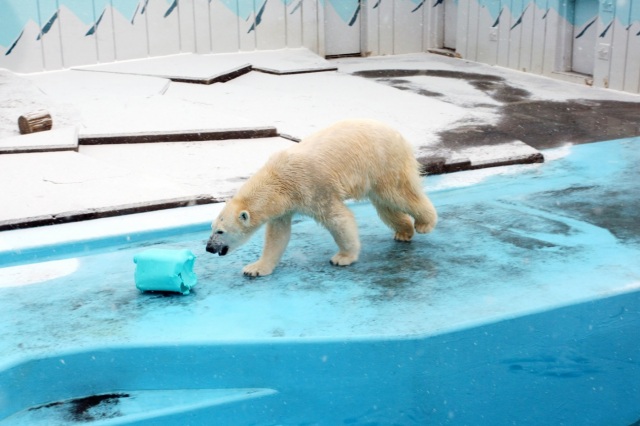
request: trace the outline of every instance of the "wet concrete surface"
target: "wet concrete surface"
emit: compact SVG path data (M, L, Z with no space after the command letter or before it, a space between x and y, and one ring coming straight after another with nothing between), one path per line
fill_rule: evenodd
M586 143L630 137L640 135L640 103L599 100L578 99L574 101L561 102L545 101L532 101L507 104L502 109L503 118L497 127L502 130L538 149L549 148L566 142L579 143Z
M435 87L426 87L408 79L420 76L462 80L489 96L497 104L464 104L465 107L484 108L495 111L501 116L497 125L472 123L468 124L461 123L458 127L439 133L441 145L454 148L484 144L500 143L506 140L520 140L537 149L551 148L568 143L586 143L631 137L640 135L640 102L631 102L607 100L578 99L566 101L540 100L532 99L531 93L524 89L511 85L508 80L500 76L469 72L446 70L423 70L387 69L359 71L352 74L364 77L389 86L421 95L439 98L443 101L452 102Z

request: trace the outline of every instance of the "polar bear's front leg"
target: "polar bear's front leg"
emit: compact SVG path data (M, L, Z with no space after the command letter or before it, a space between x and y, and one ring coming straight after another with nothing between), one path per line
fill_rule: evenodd
M332 204L329 214L323 222L333 237L339 248L339 252L330 259L331 264L338 266L347 266L357 261L359 255L360 247L357 224L352 212L341 202L337 202Z
M291 227L292 215L288 214L272 220L267 223L263 252L259 260L251 264L247 265L243 268L243 275L252 277L270 275L279 261L289 241L291 233Z

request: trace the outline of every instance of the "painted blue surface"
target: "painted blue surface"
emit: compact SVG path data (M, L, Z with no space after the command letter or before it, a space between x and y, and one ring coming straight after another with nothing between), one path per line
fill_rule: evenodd
M329 3L343 22L348 24L353 21L354 21L360 8L360 0L327 0L327 3Z
M6 46L10 46L21 33L25 24L30 20L39 23L38 14L37 2L22 2L0 2L0 19L2 23L0 26L0 45Z
M578 0L575 4L575 9L566 6L565 2L558 0L477 0L477 2L482 8L486 8L489 12L492 19L497 20L506 9L511 12L512 19L517 20L522 19L526 12L532 13L531 6L534 5L541 10L555 10L560 16L571 24L580 28L601 16L604 23L610 23L614 16L624 25L628 27L635 23L640 21L640 7L636 7L629 1L622 1L616 2L614 9L614 13L604 12L600 15L599 3L598 0Z
M149 0L35 0L22 1L13 0L0 2L0 16L2 24L0 28L0 45L12 47L19 38L25 25L30 21L38 23L45 35L47 23L51 26L57 17L59 6L66 6L74 15L89 27L88 31L77 36L89 36L94 34L106 7L111 6L132 22L136 19L136 14L144 14ZM208 1L219 1L240 18L248 21L252 16L256 16L252 31L261 21L261 16L268 0L210 0ZM179 0L150 0L161 3L166 9L164 17L170 16L179 6ZM336 2L341 12L350 8L352 3L358 4L358 0L352 0L348 2ZM272 0L288 6L294 0Z
M582 0L577 2L574 8L574 19L573 24L576 26L581 27L585 25L590 22L598 16L599 8L599 0Z
M0 418L20 412L2 424L35 424L70 415L70 399L99 394L126 393L119 404L103 407L107 424L170 424L207 421L222 424L503 424L630 425L640 419L640 344L640 231L638 227L640 138L572 147L570 155L541 165L515 167L474 185L429 192L442 218L435 232L406 244L396 243L368 203L352 205L359 224L363 250L359 263L347 268L333 268L328 262L335 249L328 233L304 217L295 221L290 247L273 275L250 281L241 275L241 266L255 259L261 250L261 237L226 257L210 256L203 251L208 231L161 237L94 251L89 243L86 252L51 254L64 257L77 256L78 270L67 276L23 286L0 288ZM140 293L134 286L132 256L147 247L194 250L199 284L187 297ZM447 181L480 176L478 171L427 179L427 189ZM136 400L148 407L144 416L134 409ZM168 401L163 411L157 401L164 398Z
M84 24L93 25L96 21L106 6L112 6L126 17L131 18L139 6L140 0L94 0L90 1L84 0L63 0L57 1L53 0L27 1L21 0L19 1L6 1L0 2L0 17L2 21L0 28L0 45L8 46L12 43L28 21L45 24L57 12L59 5L67 6ZM165 2L168 0L159 0Z
M24 363L0 373L0 390L5 396L0 417L30 407L0 423L15 425L47 425L72 419L73 410L64 411L65 406L51 406L51 402L116 391L128 395L120 404L96 411L107 419L104 424L168 425L183 424L267 425L280 424L357 425L494 424L631 425L640 418L640 368L637 338L640 321L640 298L637 293L623 295L427 338L377 340L306 342L275 341L268 343L109 348L53 356Z
M257 2L253 0L220 0L225 6L239 17L245 20L249 19L252 14L256 14L264 3L264 0Z

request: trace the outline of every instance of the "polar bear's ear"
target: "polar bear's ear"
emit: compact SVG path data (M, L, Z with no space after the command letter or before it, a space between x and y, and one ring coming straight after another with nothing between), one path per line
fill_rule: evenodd
M240 212L238 218L242 224L247 225L249 225L250 221L250 215L248 211L246 210L244 210Z

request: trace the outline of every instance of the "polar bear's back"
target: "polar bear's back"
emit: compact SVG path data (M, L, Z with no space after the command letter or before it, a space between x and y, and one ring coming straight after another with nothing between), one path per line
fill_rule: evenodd
M340 192L341 198L365 198L377 181L392 179L396 176L418 176L418 164L414 156L412 147L398 131L382 123L371 120L348 120L339 122L309 136L287 151L306 162L316 175L315 181L334 186Z
M300 151L307 150L312 150L319 152L329 149L343 150L347 147L360 148L359 153L368 151L372 147L398 149L398 145L405 147L411 148L398 131L383 123L374 120L362 119L355 119L341 121L316 132L305 138L298 144Z

